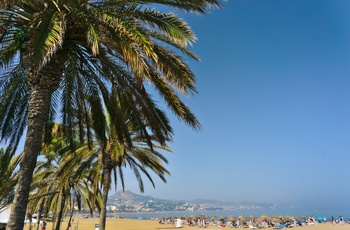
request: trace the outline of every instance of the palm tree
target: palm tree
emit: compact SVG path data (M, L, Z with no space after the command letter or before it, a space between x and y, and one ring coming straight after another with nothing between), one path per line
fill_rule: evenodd
M7 25L2 31L1 39L0 62L6 71L0 79L0 102L3 106L0 110L0 124L1 140L10 140L10 146L14 151L27 124L27 131L23 154L23 164L21 168L13 207L8 226L9 229L22 229L32 176L41 147L41 140L45 123L53 119L58 102L59 93L67 93L63 98L76 102L69 107L79 105L85 111L88 104L94 112L93 122L101 122L100 134L104 132L103 118L97 116L109 103L104 98L112 86L132 98L136 98L139 106L143 109L142 119L149 121L154 132L160 136L164 130L153 122L159 111L145 87L145 81L150 82L158 92L175 115L194 128L200 130L200 125L195 116L177 95L174 89L185 95L196 92L194 75L176 51L180 51L191 58L199 59L185 47L196 39L194 34L183 20L176 15L159 12L149 6L156 4L162 4L189 12L205 13L208 8L221 6L219 0L173 1L131 1L72 1L68 0L56 1L43 1L27 1L17 5L15 0L12 5L0 9L0 25ZM85 103L81 98L73 98L70 91L57 90L61 84L67 87L78 86L80 94L84 88L90 97L89 103ZM125 137L126 127L120 127L118 137ZM66 122L70 121L70 110L64 110ZM82 120L85 113L81 113Z
M152 178L147 169L155 173L165 182L167 182L163 174L170 174L164 167L162 163L164 162L167 163L166 159L160 152L156 151L156 148L164 150L167 150L167 148L160 146L155 146L152 149L141 143L139 138L140 137L134 137L133 140L140 142L138 145L131 148L126 147L121 144L117 144L113 143L107 146L111 147L102 154L103 162L103 177L103 181L102 185L103 189L102 199L103 203L102 208L100 215L100 228L105 230L106 213L106 209L108 194L111 185L111 181L112 171L114 172L115 181L118 174L124 190L124 184L123 167L128 166L134 173L138 181L141 192L145 191L144 190L143 183L141 175L144 174L149 180L153 186L155 186Z
M100 213L100 229L105 229L107 199L111 183L112 170L114 173L115 185L118 174L124 190L123 167L127 165L132 169L138 181L141 192L144 191L143 181L141 175L142 172L149 180L154 185L153 179L147 171L148 168L161 178L166 183L165 175L170 173L163 166L162 162L167 163L166 159L161 153L155 150L170 151L165 144L161 145L156 143L163 143L163 140L170 141L171 139L167 136L161 136L152 134L148 129L144 129L141 127L147 127L145 121L137 119L133 114L140 114L140 111L131 106L133 102L124 97L120 97L114 89L109 97L115 98L108 101L114 103L112 112L118 114L118 122L129 129L129 135L127 138L131 139L132 147L125 142L119 142L118 133L112 121L112 116L108 116L108 131L107 140L102 136L95 135L95 138L99 139L98 143L93 143L91 148L91 143L88 142L80 148L76 149L74 153L63 154L70 157L66 160L62 160L69 163L64 167L56 161L56 165L66 170L60 170L56 169L52 174L62 182L62 177L59 172L64 171L74 172L73 167L81 165L83 161L95 162L92 168L95 173L94 181L98 181L99 175L102 170L101 183L103 189L101 210ZM65 144L60 143L64 136L62 133L60 138L52 138L50 130L60 130L59 126L55 125L52 129L48 129L44 139L50 143L50 148L54 147L53 155ZM165 116L159 116L159 123L163 125L165 131L169 126L168 121ZM98 128L91 124L93 129L92 133L98 133ZM64 198L68 197L69 192L66 188ZM55 229L59 229L59 224L60 214ZM50 161L48 161L47 167L52 167ZM47 151L52 152L49 148L44 147ZM76 171L82 171L85 167L80 167L81 169ZM62 148L69 151L71 148ZM45 153L47 157L51 153ZM68 179L63 179L63 183ZM107 107L107 113L110 107ZM62 207L60 212L62 215ZM98 162L95 161L98 157ZM65 203L62 200L61 204Z
M49 161L53 163L48 165L48 161L39 162L33 177L31 188L32 191L29 198L29 204L36 204L35 210L39 210L39 214L45 214L52 210L53 214L54 229L59 230L61 221L65 213L69 212L73 215L73 200L78 204L78 208L80 209L83 202L88 209L89 207L91 213L96 206L99 210L101 207L101 201L99 198L101 194L98 189L97 183L95 180L97 176L95 170L98 155L89 158L76 154L72 154L69 149L62 156L58 152L55 157Z
M96 181L97 171L95 170L97 162L98 155L88 157L75 154L71 149L64 135L63 126L59 124L53 123L46 126L43 148L44 152L40 153L45 157L46 161L38 162L35 173L33 177L31 188L33 192L31 193L29 203L36 204L35 210L39 210L39 219L43 207L46 207L45 212L53 211L54 216L53 220L55 223L55 229L59 230L62 217L66 212L70 210L72 216L74 207L73 200L78 204L79 210L83 202L89 209L91 214L96 206L100 210L100 193L98 189L98 184ZM79 147L79 142L74 145Z
M17 155L18 156L13 156L10 151L0 148L0 203L0 212L5 208L11 203L12 203L14 193L14 189L18 179L18 173L16 169L19 164L21 160L21 154Z
M104 135L100 136L96 135L98 141L91 150L94 155L97 151L99 155L99 167L94 167L97 172L102 171L101 177L102 195L102 203L100 215L100 229L105 229L107 200L111 184L113 176L116 187L118 178L119 178L124 191L124 177L123 168L129 166L134 173L139 185L140 191L144 193L144 186L142 174L146 176L155 188L153 180L148 170L152 171L162 180L166 182L165 176L170 174L162 164L168 161L158 150L170 151L167 146L163 141L169 141L171 140L166 131L163 135L157 135L142 127L149 127L145 120L140 120L132 114L141 114L139 110L132 106L135 102L129 100L128 98L122 97L113 89L110 102L113 102L113 111L106 109L108 113L111 112L118 114L118 123L128 128L128 135L126 138L131 140L132 145L130 146L127 141L120 141L119 133L112 121L113 117L108 115L107 129L108 131L106 140ZM158 121L162 126L165 131L169 126L168 121L165 116L160 116ZM88 150L88 145L81 149ZM98 127L93 128L97 131Z
M141 127L138 120L132 119L134 117L129 113L135 113L130 106L129 102L121 99L115 100L114 111L118 111L120 121L124 121L126 126L129 127L130 137L134 146L131 147L123 143L118 142L117 133L113 125L108 127L109 132L108 139L106 144L102 141L91 149L89 148L89 144L84 145L73 153L65 153L59 158L60 147L70 152L70 148L64 146L59 138L53 138L48 135L44 138L52 144L48 145L54 150L44 146L47 161L37 168L45 169L34 175L49 175L48 179L54 177L61 189L41 178L39 181L49 185L50 190L57 190L57 192L51 191L52 196L57 196L61 197L56 207L59 207L58 212L55 230L60 228L59 224L63 213L63 207L67 200L69 205L72 205L69 198L70 190L75 187L66 181L72 182L75 177L76 172L86 171L86 165L84 166L82 162L91 162L88 164L94 170L94 181L98 181L101 176L101 184L103 189L101 210L100 213L100 229L105 229L106 211L108 192L110 188L112 171L114 170L114 177L117 181L116 175L118 174L124 190L124 181L122 168L127 165L130 166L139 182L141 192L144 191L142 178L140 172L146 175L154 187L154 183L147 169L150 169L164 181L166 181L164 175L169 173L164 167L161 162L168 162L156 149L169 151L166 145L160 146L156 145L157 137L148 133L148 131L138 130L138 127ZM37 189L38 192L48 193L43 186ZM61 163L56 161L55 165L50 162L54 159L60 159ZM165 119L160 123L167 125L168 121ZM152 141L148 143L148 139L145 134L150 137ZM59 126L55 125L53 129L57 131ZM69 172L68 176L64 176L65 172ZM54 200L51 198L46 198L46 200ZM54 168L50 173L49 168ZM100 171L104 171L100 177ZM112 124L109 119L108 125ZM73 210L70 211L72 216ZM77 167L81 169L73 169Z

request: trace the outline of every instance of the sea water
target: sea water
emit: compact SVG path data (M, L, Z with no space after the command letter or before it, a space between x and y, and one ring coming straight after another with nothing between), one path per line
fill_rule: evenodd
M216 219L221 216L224 216L228 219L232 215L236 217L243 216L248 217L252 215L256 217L259 217L263 215L271 216L284 216L299 217L303 216L305 217L309 217L313 216L317 218L320 217L326 217L329 221L333 215L337 219L341 214L345 220L350 219L350 209L343 209L331 210L327 208L301 207L294 207L292 208L260 209L229 210L209 211L181 211L163 212L141 213L119 213L115 214L115 217L131 218L136 219L166 218L177 217L187 217L193 215L195 216L204 215L209 217L216 216Z

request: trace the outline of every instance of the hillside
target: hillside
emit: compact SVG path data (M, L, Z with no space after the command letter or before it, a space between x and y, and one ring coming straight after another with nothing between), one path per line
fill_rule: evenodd
M288 205L282 205L265 203L247 202L236 203L228 202L222 202L213 200L197 199L190 201L181 201L160 199L149 196L138 195L127 190L125 191L119 191L109 196L108 204L113 210L121 212L136 212L141 211L145 212L160 211L184 211L207 210L225 210L246 209L269 208L288 207Z

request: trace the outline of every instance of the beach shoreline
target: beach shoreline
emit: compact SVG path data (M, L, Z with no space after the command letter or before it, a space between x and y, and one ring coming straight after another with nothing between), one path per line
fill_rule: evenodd
M152 230L181 229L204 229L209 230L230 229L234 229L230 227L221 228L216 225L212 225L210 224L205 228L197 226L182 225L182 228L176 228L175 224L161 224L156 220L143 220L123 218L107 218L106 230ZM72 230L98 230L97 226L99 222L99 218L85 218L75 217L72 226ZM293 228L309 230L326 230L330 229L335 230L339 229L344 230L350 230L350 224L333 224L328 222L326 223L321 223L313 225L308 226L294 227ZM67 230L67 220L64 220L61 226L61 230ZM48 222L46 230L52 230L52 223ZM30 225L26 224L24 230L29 230L29 226ZM237 229L250 229L241 227ZM272 227L265 229L273 229ZM36 229L35 227L31 229Z

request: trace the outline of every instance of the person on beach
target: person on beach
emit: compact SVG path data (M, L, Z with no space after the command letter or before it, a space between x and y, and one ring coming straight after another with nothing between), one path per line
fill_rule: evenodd
M339 224L343 224L344 222L344 220L342 216L339 216Z
M41 230L46 230L46 226L47 224L45 220L43 220L41 224Z
M335 224L335 219L333 215L332 218L332 224Z

